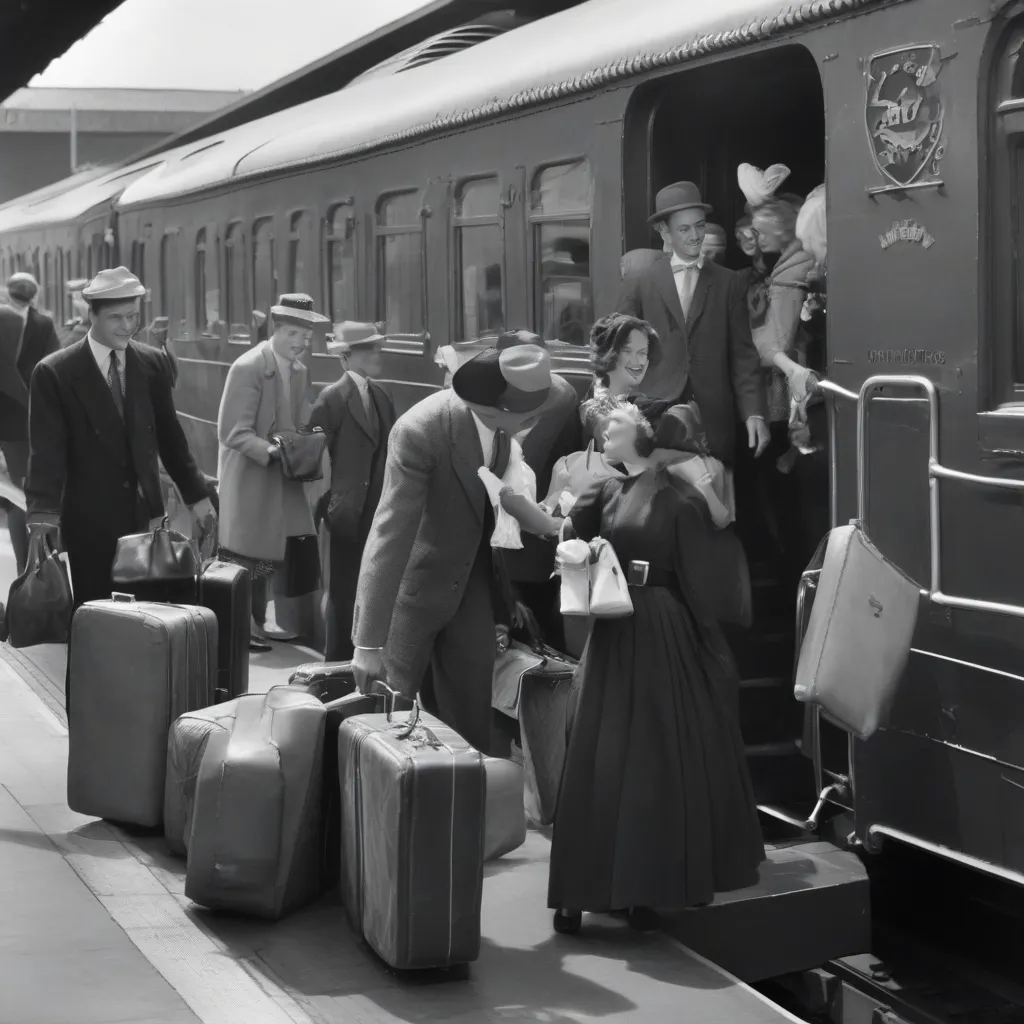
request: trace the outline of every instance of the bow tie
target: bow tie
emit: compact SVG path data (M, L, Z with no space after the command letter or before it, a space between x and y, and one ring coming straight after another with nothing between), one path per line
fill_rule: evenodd
M703 266L702 261L699 260L692 263L673 263L672 266L673 273L677 274L690 271L699 271Z

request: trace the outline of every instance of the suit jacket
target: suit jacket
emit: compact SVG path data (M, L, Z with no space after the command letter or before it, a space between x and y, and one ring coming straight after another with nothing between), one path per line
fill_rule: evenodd
M53 522L59 517L63 545L69 554L76 603L109 596L111 565L118 536L147 529L149 521L165 513L158 464L162 463L188 505L207 497L206 481L195 462L175 411L166 361L148 347L131 341L125 355L124 421L120 418L107 384L97 366L86 339L45 357L35 369L30 386L30 458L25 489L30 518Z
M477 471L485 462L477 429L466 405L448 388L426 397L398 419L390 435L382 495L364 549L353 618L352 641L356 647L383 648L390 684L410 696L417 692L430 661L435 636L456 617L483 537L487 494ZM493 663L494 629L487 635L466 634L465 645L487 645Z
M314 404L309 420L310 427L321 427L327 435L331 461L330 512L332 539L354 544L362 541L380 498L383 482L385 458L381 457L386 450L388 439L396 418L393 402L383 387L372 380L367 381L370 398L377 413L378 424L373 430L368 421L358 388L347 372L336 382L324 388Z
M652 398L681 399L688 390L697 402L712 453L729 466L734 460L736 420L768 415L759 355L752 341L743 281L733 272L707 259L699 275L688 318L684 317L668 253L664 255L649 268L624 279L616 310L642 318L654 327L662 344L661 360L649 369L641 390Z
M316 534L303 483L285 480L278 462L271 463L269 437L277 431L304 425L310 412L308 370L303 364L297 364L291 375L290 392L291 424L276 357L268 340L243 353L230 367L221 400L218 418L218 472L220 505L219 544L237 554L266 561L283 561L287 537Z
M28 418L29 384L33 371L40 360L58 349L59 345L53 321L30 306L24 322L14 309L8 306L0 306L0 440L28 440Z

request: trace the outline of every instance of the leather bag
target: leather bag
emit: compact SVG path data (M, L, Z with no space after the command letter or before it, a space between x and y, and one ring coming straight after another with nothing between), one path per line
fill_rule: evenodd
M877 550L856 521L831 530L798 662L794 687L797 700L818 705L829 718L859 738L866 739L886 723L900 680L908 660L919 609L920 588Z
M633 614L633 607L626 578L623 573L612 545L603 538L596 538L590 542L591 553L590 572L590 615L596 618L616 618L627 617Z
M193 540L169 528L169 517L165 516L160 526L149 532L123 536L118 541L111 574L114 587L132 586L142 583L164 583L193 580L199 575L200 561L197 545Z
M67 568L56 551L52 537L43 531L34 531L31 536L26 570L10 587L5 616L8 641L12 647L19 648L48 643L65 643L68 639L74 603Z
M312 482L321 480L323 476L323 458L327 444L327 436L321 427L316 427L309 429L271 435L270 440L280 447L282 473L286 479L301 482Z

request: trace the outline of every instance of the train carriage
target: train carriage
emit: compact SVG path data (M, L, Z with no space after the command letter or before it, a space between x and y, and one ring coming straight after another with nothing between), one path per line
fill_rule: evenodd
M1018 885L1024 884L1024 675L1020 469L1024 455L1022 398L1019 152L1024 134L1024 75L1018 66L1024 7L996 0L730 0L698 5L648 0L593 0L429 62L398 59L336 93L74 186L62 194L0 207L0 254L8 271L45 255L54 273L87 275L105 263L128 262L152 290L148 315L166 317L179 368L178 413L206 471L216 471L216 413L227 368L258 337L252 311L267 309L279 291L309 291L333 318L384 321L388 335L385 375L401 410L441 384L438 345L478 347L503 327L529 326L550 341L556 369L585 387L590 374L585 343L591 322L614 306L623 251L657 244L646 223L656 190L680 177L695 180L727 227L743 212L734 169L740 161L791 166L790 188L802 193L827 179L829 208L827 376L833 413L831 503L835 523L862 515L874 540L925 592L914 650L889 727L866 742L847 742L823 724L801 751L803 718L790 689L795 597L764 579L756 628L737 645L744 676L744 730L765 813L801 823L828 786L824 808L850 822L850 841L875 849L883 836ZM315 382L335 380L339 368L318 336L308 357Z

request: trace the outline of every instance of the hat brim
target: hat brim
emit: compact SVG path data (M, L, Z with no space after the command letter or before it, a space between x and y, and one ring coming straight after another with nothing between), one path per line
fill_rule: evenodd
M648 224L653 225L658 222L665 220L674 213L689 209L702 209L705 213L709 214L714 211L711 205L703 203L686 203L684 204L674 205L663 210L657 212L648 218Z
M319 326L330 322L330 318L315 312L287 306L273 306L270 310L270 315L275 321L305 327Z
M129 301L141 298L146 295L146 288L142 285L126 288L107 290L92 290L86 287L82 289L81 294L86 300L120 301Z

